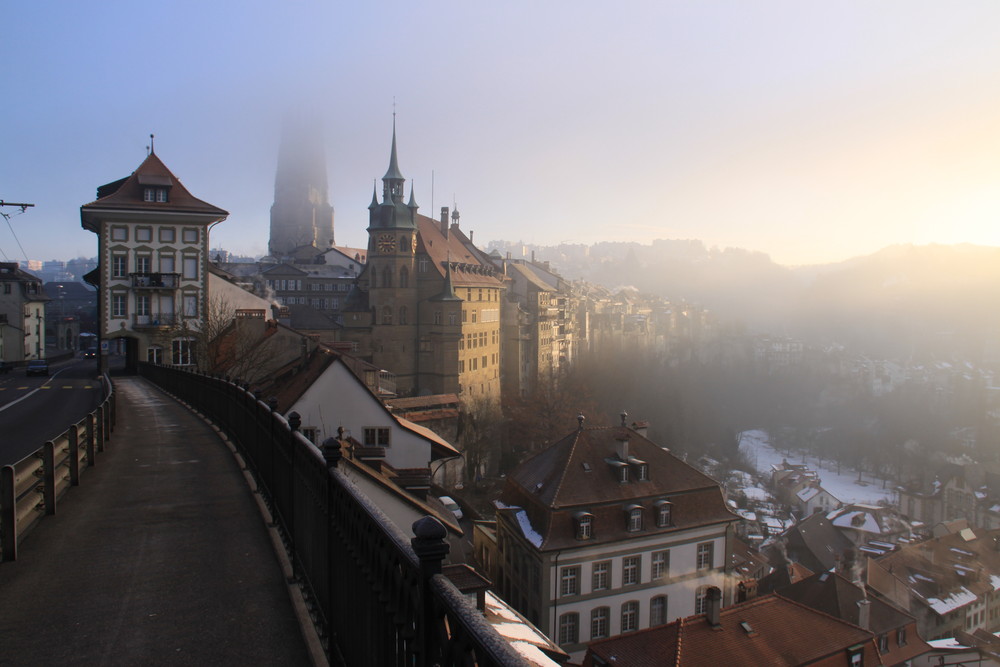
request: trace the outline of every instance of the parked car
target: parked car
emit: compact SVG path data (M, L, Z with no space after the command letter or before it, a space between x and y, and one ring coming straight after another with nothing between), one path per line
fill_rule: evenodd
M49 376L49 369L47 360L41 359L37 359L28 361L26 367L26 376L37 375Z
M458 520L463 519L463 513L461 509L454 499L449 496L441 496L439 499L449 511L451 511Z
M12 362L6 361L0 361L0 373L4 374L9 373L13 366Z

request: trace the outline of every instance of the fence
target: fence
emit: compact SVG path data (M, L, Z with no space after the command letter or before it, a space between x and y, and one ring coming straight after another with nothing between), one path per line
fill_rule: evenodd
M45 516L55 514L58 500L70 487L79 485L82 469L96 466L96 454L103 451L113 429L116 417L116 397L113 386L107 376L102 376L105 398L97 408L56 437L44 443L42 447L14 464L0 467L0 560L16 561L18 541Z
M170 367L140 363L140 373L212 420L239 447L280 529L299 581L312 605L315 622L326 645L331 662L349 665L397 666L518 665L527 664L441 572L443 559L448 553L444 527L433 517L424 517L413 525L415 538L409 539L339 471L340 443L330 438L320 450L300 433L294 412L287 421L270 405L254 396L247 388L224 379Z

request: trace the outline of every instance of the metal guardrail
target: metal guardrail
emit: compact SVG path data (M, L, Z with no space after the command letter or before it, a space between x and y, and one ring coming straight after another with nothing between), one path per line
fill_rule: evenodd
M105 398L97 408L38 449L14 464L0 467L0 561L16 561L18 542L45 516L55 514L58 500L72 487L80 485L81 469L96 466L96 453L102 453L116 422L116 395L110 379L105 374L102 378Z
M324 443L322 451L297 431L299 424L287 420L246 388L228 380L177 368L141 363L139 373L213 421L237 445L281 530L295 573L312 605L312 613L331 662L354 666L492 666L528 664L441 572L443 559L448 552L445 527L432 517L424 517L413 525L415 537L409 539L339 470L340 444L332 438Z

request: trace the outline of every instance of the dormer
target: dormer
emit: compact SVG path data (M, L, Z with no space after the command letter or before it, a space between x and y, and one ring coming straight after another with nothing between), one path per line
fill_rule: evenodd
M643 528L643 509L641 505L635 504L630 504L625 507L626 525L627 532L640 532Z
M143 197L143 202L166 203L169 201L169 191L173 184L172 180L169 176L154 174L137 174L137 180L142 189Z
M654 506L656 513L657 527L670 527L672 524L672 503L667 500L663 499L655 502Z
M649 477L648 472L648 463L633 456L628 456L627 461L633 472L633 476L636 481L648 481Z
M575 527L576 540L588 540L592 538L593 534L593 514L586 511L578 511L573 516Z

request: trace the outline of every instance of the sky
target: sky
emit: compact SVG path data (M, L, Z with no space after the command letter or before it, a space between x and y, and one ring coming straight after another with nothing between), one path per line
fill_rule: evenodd
M322 116L337 244L363 247L373 183L386 172L395 110L400 169L413 182L422 213L435 217L441 206L456 206L480 246L497 239L542 244L701 238L708 246L747 248L789 265L837 261L899 243L1000 243L1000 3L899 1L527 2L322 2L310 0L140 3L113 0L99 3L17 3L7 8L0 46L0 201L34 203L28 210L0 207L0 258L47 260L96 255L96 237L80 228L79 207L93 200L97 186L125 177L143 161L152 132L157 154L195 196L231 212L213 231L212 244L244 255L265 253L282 114L302 105Z

